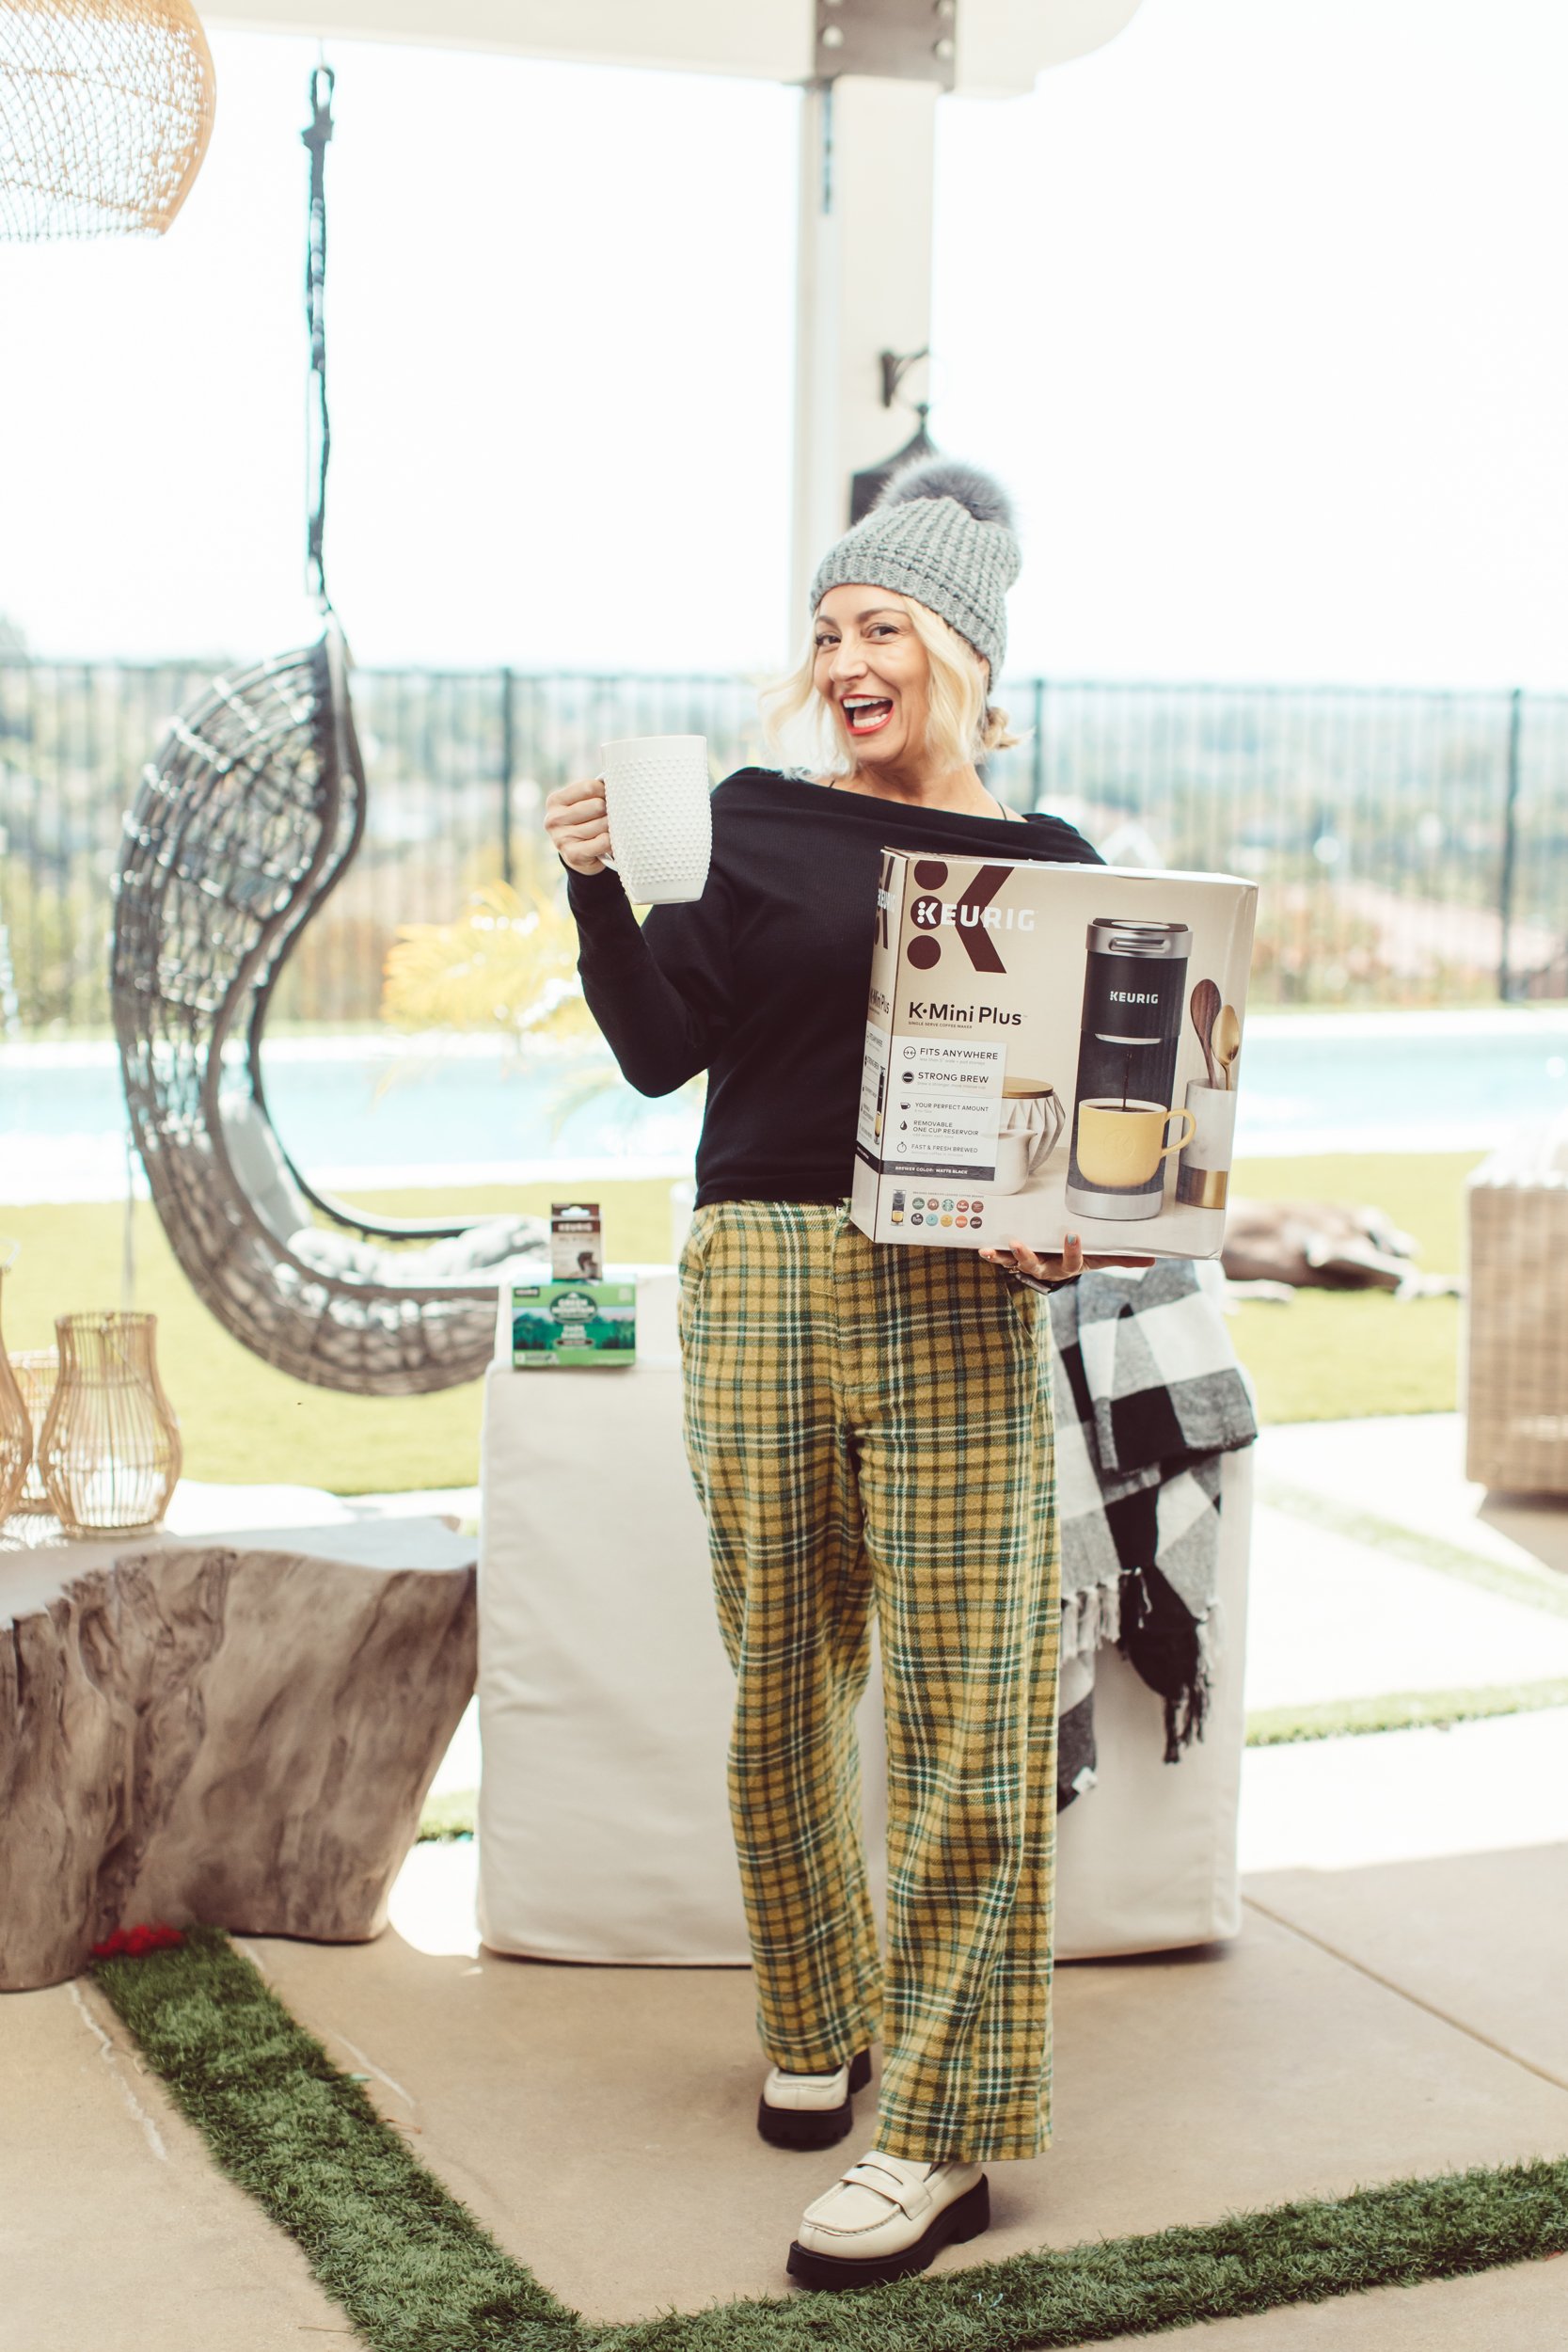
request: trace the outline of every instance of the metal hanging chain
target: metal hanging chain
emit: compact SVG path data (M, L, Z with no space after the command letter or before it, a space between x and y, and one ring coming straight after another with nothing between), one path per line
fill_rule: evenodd
M327 400L325 307L326 229L325 183L325 150L334 129L331 108L335 72L324 63L311 71L309 88L312 121L300 135L311 156L306 275L306 312L308 325L310 410L308 420L308 466L312 440L314 463L309 478L307 571L308 587L325 614L332 610L325 580L324 547L326 490L331 437Z

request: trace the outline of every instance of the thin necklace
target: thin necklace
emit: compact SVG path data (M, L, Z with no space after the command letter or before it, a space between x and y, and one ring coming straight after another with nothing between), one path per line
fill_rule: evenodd
M988 794L996 809L999 819L1003 821L1019 821L1001 803L994 794ZM829 779L828 789L836 788L841 779ZM887 797L877 795L866 795L863 797ZM964 813L966 812L945 811L943 813Z

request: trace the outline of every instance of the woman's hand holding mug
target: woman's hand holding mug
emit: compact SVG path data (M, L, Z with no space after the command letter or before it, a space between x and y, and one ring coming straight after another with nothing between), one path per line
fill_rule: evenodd
M706 739L693 734L613 739L602 745L603 775L568 784L547 798L545 815L546 831L564 862L577 872L595 876L608 866L619 874L627 898L636 905L690 904L703 898L712 855L711 786Z
M543 821L546 834L567 867L588 876L602 872L611 852L603 778L592 778L568 783L546 796Z

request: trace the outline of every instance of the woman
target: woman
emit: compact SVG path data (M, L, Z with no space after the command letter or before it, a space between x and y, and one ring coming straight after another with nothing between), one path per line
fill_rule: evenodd
M680 1272L687 1446L709 1529L720 1621L738 1682L729 1786L768 2058L758 2129L777 2145L827 2146L848 2131L874 2038L884 2042L875 2148L806 2212L787 2267L812 2287L864 2284L924 2267L946 2241L977 2235L990 2218L984 2161L1033 2156L1049 2137L1049 2020L1058 1584L1046 1314L1037 1293L1083 1270L1076 1237L1044 1259L1020 1242L978 1251L874 1245L847 1220L880 849L1099 862L1081 835L1051 817L1016 818L984 787L977 763L1010 737L987 694L1006 651L1005 596L1021 562L1006 500L977 470L933 459L903 474L818 566L810 654L775 698L786 714L815 704L832 729L837 757L820 777L742 770L713 794L714 865L700 902L655 908L641 929L611 868L602 782L576 782L548 797L545 824L567 868L586 998L626 1078L652 1096L708 1072L695 1215ZM861 1851L854 1711L867 1674L871 1608L879 1622L889 1746L888 1952L879 1958Z

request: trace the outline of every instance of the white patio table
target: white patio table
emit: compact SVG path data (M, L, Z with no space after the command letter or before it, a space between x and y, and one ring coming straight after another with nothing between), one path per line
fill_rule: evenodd
M734 1687L711 1607L705 1529L689 1483L681 1435L674 1274L668 1266L614 1269L640 1275L637 1363L628 1368L514 1371L498 1361L487 1376L482 1465L479 1692L483 1761L479 1808L479 1919L483 1943L501 1953L622 1964L744 1964L748 1948L725 1800L725 1754ZM1240 1928L1235 1831L1243 1731L1242 1681L1251 1492L1250 1452L1225 1459L1219 1590L1227 1631L1206 1738L1175 1766L1164 1765L1161 1702L1113 1650L1101 1655L1095 1693L1101 1783L1061 1817L1056 1944L1063 1959L1179 1947L1231 1937ZM876 1876L885 1816L880 1694L875 1671L860 1715L868 1848Z

